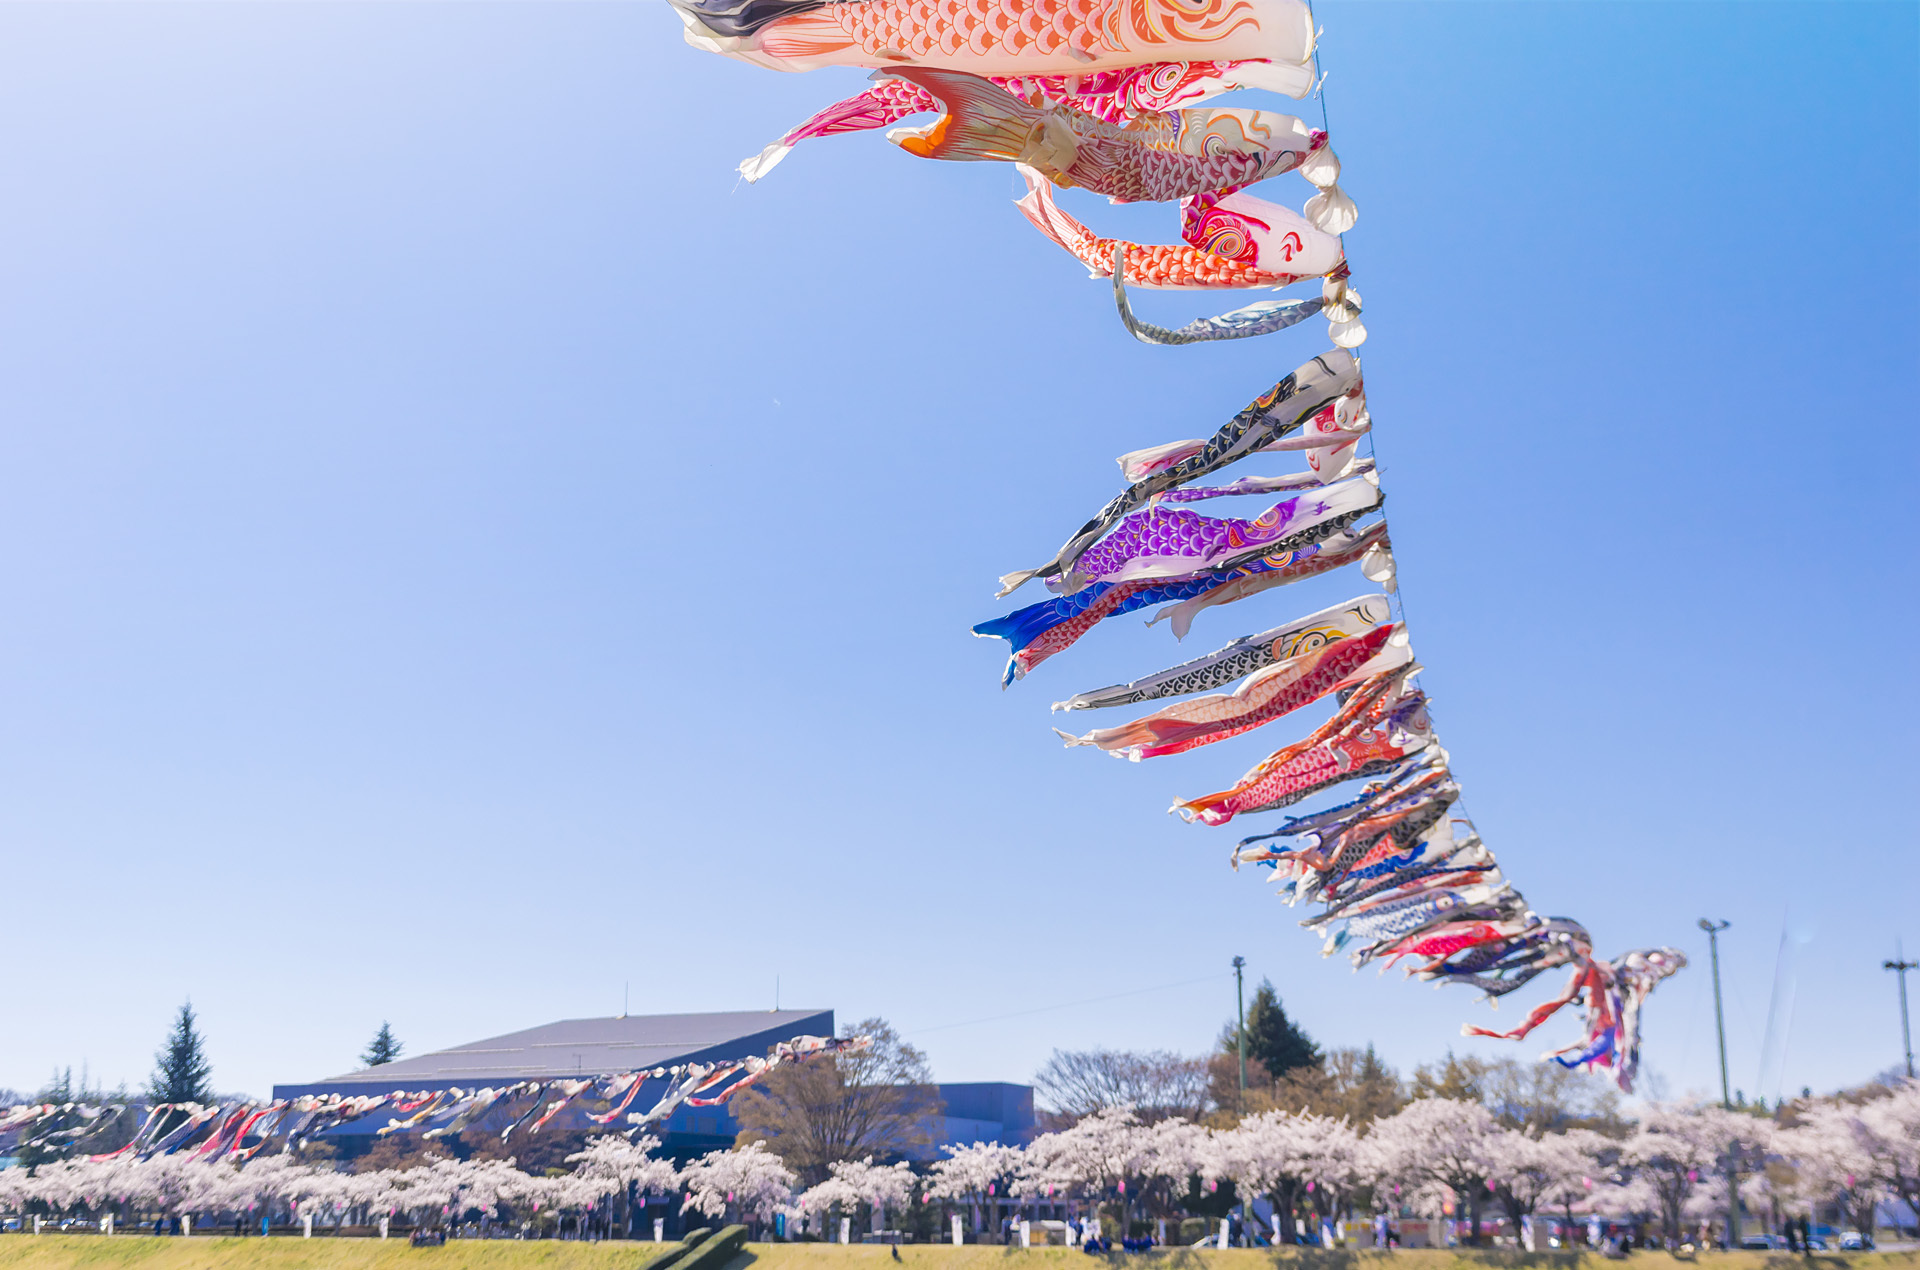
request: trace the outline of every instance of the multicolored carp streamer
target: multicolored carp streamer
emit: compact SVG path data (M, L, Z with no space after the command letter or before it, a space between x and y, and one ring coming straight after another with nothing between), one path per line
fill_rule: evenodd
M1124 124L1143 114L1176 110L1236 88L1260 88L1300 98L1310 87L1298 68L1276 67L1265 61L1157 62L1083 74L1059 75L986 76L988 81L1028 106L1063 105L1110 124ZM883 128L910 116L942 109L937 98L924 87L877 70L878 83L862 93L825 108L740 165L740 174L751 183L768 173L801 140Z
M1654 986L1686 965L1676 949L1643 949L1606 962L1578 922L1535 914L1474 829L1418 679L1371 447L1372 423L1356 350L1368 337L1343 238L1359 218L1326 130L1270 109L1199 106L1231 88L1309 97L1320 75L1305 0L985 0L929 5L900 0L674 0L694 46L780 70L851 64L876 70L867 90L822 110L739 168L755 181L802 139L891 127L887 138L918 158L1015 163L1026 189L1016 205L1030 223L1110 285L1122 325L1139 342L1173 346L1273 335L1322 316L1332 348L1299 366L1208 437L1166 442L1120 456L1124 487L1042 564L1002 575L999 597L1037 579L1052 595L972 629L1009 642L1004 687L1071 647L1103 620L1154 607L1146 622L1184 638L1201 612L1352 565L1381 590L1235 640L1198 659L1053 703L1068 712L1154 704L1147 713L1060 737L1131 761L1202 751L1330 702L1327 717L1258 760L1228 787L1173 803L1183 820L1211 827L1294 806L1341 786L1331 803L1239 840L1230 863L1258 867L1331 953L1429 982L1467 984L1495 1003L1562 966L1571 980L1511 1032L1467 1031L1518 1040L1572 1003L1586 1010L1584 1038L1548 1056L1566 1066L1607 1067L1629 1091L1638 1065L1640 1011ZM1259 301L1171 328L1135 316L1127 289L1206 290L1289 287L1319 279L1318 293ZM1080 189L1115 202L1160 201L1177 215L1178 241L1146 245L1104 235L1062 207L1055 189ZM708 1071L681 1071L649 1115L727 1095L758 1072L742 1068L717 1093ZM1250 187L1293 172L1316 191L1294 210ZM1247 517L1203 515L1188 505L1247 495L1279 500ZM1233 464L1299 452L1307 471L1247 471L1206 483ZM450 1114L438 1101L399 1111L424 1124ZM625 1111L642 1077L603 1094ZM579 1095L561 1089L547 1115Z
M1014 162L1062 187L1081 187L1115 202L1191 200L1210 206L1223 193L1297 168L1326 144L1326 133L1310 129L1296 117L1254 110L1192 108L1163 112L1142 112L1121 126L1065 105L1032 106L983 77L923 67L906 67L882 72L924 89L944 113L929 126L892 130L887 138L917 158ZM1337 261L1339 244L1335 239L1330 253Z
M765 1056L549 1081L525 1081L498 1088L459 1088L358 1096L309 1095L262 1104L32 1104L0 1110L0 1149L10 1154L28 1145L71 1157L86 1154L85 1147L131 1117L141 1119L127 1143L115 1150L90 1156L96 1160L187 1153L204 1160L246 1160L269 1147L291 1152L328 1130L384 1110L393 1116L377 1134L417 1132L428 1139L504 1122L503 1139L520 1130L537 1133L568 1108L584 1100L607 1103L604 1113L584 1112L585 1122L607 1125L625 1117L632 1133L671 1114L678 1106L717 1107L782 1065L871 1047L872 1038L803 1036L775 1044ZM627 1109L649 1083L667 1086L648 1112L628 1114Z
M1341 639L1356 637L1390 620L1391 608L1387 595L1366 595L1293 622L1255 635L1243 637L1212 653L1159 673L1127 683L1083 693L1053 704L1054 711L1098 708L1125 705L1219 688L1276 663L1303 655Z
M1403 628L1384 624L1361 636L1327 643L1269 665L1251 675L1233 692L1192 698L1117 727L1103 728L1078 736L1056 729L1069 747L1089 745L1131 760L1181 753L1233 737L1281 717L1326 695L1364 670L1388 668L1383 663L1408 660ZM1389 640L1396 634L1403 636L1397 646L1389 650Z
M1258 583L1255 591L1283 585L1337 569L1386 548L1385 524L1377 523L1357 532L1340 532L1318 543L1263 557L1226 572L1202 574L1169 582L1141 581L1116 584L1098 583L1073 594L1044 601L971 628L976 636L1007 639L1012 647L1002 686L1022 678L1042 662L1069 647L1102 619L1173 600L1176 611L1243 584ZM1191 613L1174 618L1176 635L1184 639Z
M1176 802L1171 809L1190 822L1221 826L1241 814L1286 807L1333 785L1385 771L1433 743L1424 694L1408 684L1417 664L1378 676L1355 691L1334 715L1306 738L1278 750L1256 764L1231 789Z
M1639 1013L1654 987L1689 964L1682 951L1669 947L1633 950L1610 962L1594 960L1584 931L1572 922L1561 923L1580 932L1564 937L1570 951L1557 960L1574 963L1574 971L1563 994L1534 1008L1522 1025L1506 1033L1463 1025L1462 1034L1507 1039L1521 1039L1567 1004L1583 1001L1588 1013L1584 1040L1544 1055L1565 1067L1613 1066L1620 1086L1629 1090L1639 1065Z

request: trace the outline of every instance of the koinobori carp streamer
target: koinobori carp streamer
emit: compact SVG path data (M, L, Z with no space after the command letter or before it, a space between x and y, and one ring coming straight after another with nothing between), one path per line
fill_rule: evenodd
M1201 614L1354 565L1379 591L1292 621L1248 620L1240 629L1261 629L1195 659L1054 703L1066 712L1151 704L1143 715L1061 737L1130 760L1187 754L1198 764L1253 731L1284 734L1263 760L1222 770L1217 792L1179 799L1172 810L1203 827L1294 807L1353 781L1366 784L1238 841L1229 859L1261 871L1330 953L1437 984L1460 983L1495 1001L1564 966L1570 982L1511 1032L1474 1031L1518 1040L1571 1004L1585 1008L1584 1036L1551 1056L1566 1066L1608 1067L1625 1090L1638 1070L1640 1009L1655 986L1686 964L1678 950L1651 947L1605 961L1580 923L1534 913L1465 814L1462 787L1438 738L1399 595L1358 348L1368 337L1343 235L1358 223L1328 131L1256 99L1218 108L1210 99L1237 88L1308 98L1319 76L1312 19L1304 0L989 0L931 7L898 0L673 0L694 46L777 70L860 65L876 72L865 91L824 108L739 168L754 181L801 140L885 128L896 146L925 159L1015 163L1025 188L1018 212L1109 287L1126 333L1136 341L1173 348L1280 334L1320 316L1332 349L1303 363L1208 437L1166 442L1120 456L1125 486L1042 564L1003 575L999 596L1037 579L1053 594L973 629L1010 644L1002 685L1011 685L1109 619L1153 608L1146 622L1184 638ZM1207 308L1218 315L1162 327L1136 316L1128 287L1210 293L1316 284L1315 291ZM727 1071L680 1070L641 1121L681 1105L712 1105L771 1067L772 1058ZM1099 229L1104 210L1059 189L1166 206L1177 241L1135 242ZM425 1125L486 1109L464 1094L391 1108ZM551 1116L594 1090L534 1087L524 1117ZM1193 505L1254 495L1270 504L1242 515L1200 513ZM622 1116L648 1078L599 1091ZM221 1120L210 1151L248 1136L246 1119ZM343 1105L319 1114L264 1122L311 1125L369 1110ZM1255 461L1297 453L1305 463L1263 470ZM1297 179L1314 191L1302 204L1285 192Z
M146 1158L188 1151L205 1162L247 1160L266 1149L289 1150L332 1128L384 1111L393 1115L378 1135L419 1132L423 1138L439 1138L476 1128L504 1124L500 1137L538 1132L569 1108L588 1101L609 1104L606 1113L583 1112L585 1122L605 1125L626 1117L630 1133L663 1119L679 1106L717 1107L782 1065L871 1048L868 1036L799 1036L773 1045L765 1055L554 1080L528 1080L497 1087L459 1087L358 1096L306 1095L259 1104L242 1100L209 1106L193 1103L160 1104L151 1108L127 1145L91 1159ZM137 1109L133 1106L65 1103L17 1107L0 1117L0 1149L16 1149L23 1144L48 1145L49 1132L70 1124L107 1128ZM626 1113L636 1097L648 1084L666 1087L649 1111ZM64 1133L63 1152L77 1155L94 1130Z
M1064 105L1110 124L1124 124L1141 115L1187 107L1231 89L1253 87L1302 96L1306 88L1297 68L1278 67L1263 61L1158 62L1081 74L988 76L987 81L1027 105ZM740 172L750 183L763 177L803 140L884 128L910 116L940 110L940 103L929 90L882 70L875 73L878 82L863 92L824 108L740 165Z
M1219 689L1276 662L1295 657L1340 639L1355 637L1387 621L1392 610L1386 595L1369 595L1356 598L1288 624L1239 639L1211 653L1150 676L1106 688L1081 693L1053 705L1054 710L1096 709Z
M1383 499L1374 475L1370 474L1284 499L1253 519L1213 518L1181 508L1156 507L1127 517L1100 542L1080 555L1072 569L1051 586L1068 594L1091 582L1186 576L1196 572L1223 570L1273 552L1319 541L1379 508Z
M1197 108L1141 113L1120 126L1064 104L1029 105L983 77L922 67L904 67L883 72L921 87L944 112L931 125L890 131L887 138L916 157L956 161L1000 161L1018 164L1060 187L1080 187L1116 202L1201 199L1210 207L1229 191L1298 168L1326 144L1326 133L1311 129L1296 117L1258 110Z
M1327 277L1345 269L1344 250L1339 237L1275 206L1267 214L1286 228L1276 239L1264 233L1254 240L1222 239L1236 254L1226 255L1186 241L1176 245L1138 244L1100 236L1058 206L1040 172L1025 163L1018 165L1028 191L1016 204L1032 224L1086 266L1092 279L1109 278L1113 273L1116 253L1121 261L1119 272L1126 285L1148 289L1193 290L1285 287L1308 279Z
M1011 684L1054 655L1065 650L1104 619L1170 601L1175 612L1248 583L1259 583L1259 590L1303 580L1362 560L1386 544L1385 524L1376 523L1356 531L1341 531L1313 544L1264 556L1226 571L1165 582L1146 580L1116 584L1098 583L1067 596L1056 597L973 627L975 636L1006 638L1012 647L1002 684ZM1190 613L1174 618L1175 637L1184 638Z
M1256 764L1231 789L1175 803L1172 809L1186 819L1210 825L1228 824L1236 815L1288 806L1328 786L1381 772L1431 744L1423 693L1408 684L1416 668L1410 665L1362 684L1329 720L1303 740L1283 747Z
M1089 745L1134 760L1181 753L1233 737L1274 720L1330 693L1351 677L1369 668L1386 669L1380 662L1406 658L1404 643L1390 654L1387 643L1400 629L1384 624L1361 636L1322 644L1258 670L1231 693L1203 695L1168 706L1145 717L1078 736L1055 729L1070 746Z
M1069 539L1052 560L1038 567L1004 575L998 594L1004 596L1028 580L1054 578L1071 568L1080 555L1124 517L1147 503L1155 494L1174 489L1219 470L1302 427L1308 419L1361 386L1358 360L1350 353L1336 349L1305 363L1247 406L1192 453L1150 475L1136 480Z
M1266 61L1276 69L1276 84L1301 97L1312 83L1313 23L1305 0L978 0L970 4L927 5L906 0L671 0L685 24L685 39L692 46L777 70L802 70L835 65L892 69L903 65L926 66L986 76L1074 75L1174 61Z

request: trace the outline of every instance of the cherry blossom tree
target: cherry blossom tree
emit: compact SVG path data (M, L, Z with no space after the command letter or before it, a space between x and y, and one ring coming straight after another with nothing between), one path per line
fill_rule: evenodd
M1781 1133L1779 1146L1794 1159L1798 1196L1808 1203L1837 1202L1860 1230L1870 1230L1876 1205L1884 1198L1894 1196L1898 1148L1876 1152L1875 1147L1893 1147L1877 1140L1861 1113L1865 1108L1824 1102L1808 1107L1801 1115L1799 1124Z
M1213 1134L1199 1171L1206 1178L1232 1180L1244 1196L1266 1196L1285 1224L1280 1237L1291 1244L1296 1237L1290 1223L1298 1201L1305 1193L1316 1159L1316 1144L1306 1122L1312 1114L1270 1111L1245 1118L1236 1127Z
M849 1215L862 1206L870 1209L877 1230L882 1227L888 1207L902 1207L910 1201L914 1180L910 1164L902 1162L886 1166L876 1165L870 1156L864 1160L834 1162L829 1165L830 1177L801 1194L796 1204L804 1213L825 1215L835 1210Z
M1456 1202L1465 1206L1470 1214L1471 1243L1479 1245L1481 1204L1487 1194L1489 1142L1498 1131L1491 1114L1481 1104L1442 1097L1416 1099L1392 1116L1376 1122L1368 1138L1382 1176L1416 1188L1444 1187L1452 1192Z
M1888 1096L1871 1100L1858 1108L1856 1132L1867 1154L1874 1159L1881 1184L1916 1213L1920 1213L1920 1081L1906 1079Z
M653 1154L661 1144L658 1138L646 1134L631 1142L623 1134L609 1133L591 1137L582 1151L567 1155L566 1162L576 1165L573 1175L588 1206L600 1204L617 1195L631 1225L631 1196L656 1190L666 1194L676 1188L680 1171L669 1161Z
M1570 1207L1571 1201L1582 1193L1582 1179L1598 1172L1599 1151L1607 1140L1591 1130L1575 1129L1562 1133L1534 1134L1509 1128L1490 1136L1486 1142L1484 1160L1493 1193L1518 1233L1541 1205L1560 1202Z
M1308 1179L1305 1189L1307 1198L1319 1217L1322 1231L1330 1230L1330 1224L1350 1210L1354 1191L1368 1180L1370 1157L1363 1151L1358 1134L1344 1118L1303 1114L1300 1127L1304 1144L1304 1169Z
M710 1152L682 1168L679 1179L687 1194L682 1210L692 1209L712 1218L727 1219L741 1218L760 1223L770 1222L775 1214L790 1203L796 1177L762 1141L738 1149Z
M1142 1127L1145 1149L1139 1168L1139 1186L1129 1190L1128 1199L1148 1204L1149 1211L1165 1212L1177 1208L1192 1178L1201 1173L1204 1162L1209 1157L1212 1134L1206 1127L1179 1118L1167 1118Z
M1737 1155L1757 1160L1771 1136L1771 1123L1718 1107L1684 1104L1648 1104L1633 1134L1621 1146L1621 1161L1652 1186L1656 1194L1664 1232L1670 1241L1681 1241L1683 1219L1708 1219L1726 1212L1728 1191L1725 1181Z
M1060 1191L1098 1201L1111 1196L1117 1200L1123 1232L1130 1204L1129 1187L1136 1196L1152 1166L1154 1139L1141 1124L1130 1106L1103 1108L1064 1130L1039 1136L1028 1145L1016 1188L1023 1194L1042 1194Z
M932 1198L971 1205L975 1232L982 1228L982 1215L989 1226L997 1226L997 1203L1001 1197L1007 1195L1019 1176L1026 1159L1025 1151L1013 1146L975 1141L971 1146L950 1146L945 1148L950 1158L937 1161L930 1167L931 1180L925 1193Z

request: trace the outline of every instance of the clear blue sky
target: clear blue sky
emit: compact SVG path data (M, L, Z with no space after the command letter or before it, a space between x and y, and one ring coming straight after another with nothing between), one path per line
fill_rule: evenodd
M1207 431L1322 344L1322 323L1224 348L1151 349L1123 335L1104 288L1019 218L1008 167L915 161L872 136L807 143L759 187L736 186L733 164L861 80L854 71L783 77L686 49L665 3L0 6L0 719L9 965L0 1083L32 1088L58 1063L137 1083L183 997L200 1009L221 1088L252 1090L345 1070L384 1017L415 1052L563 1017L634 1012L749 1008L781 1002L891 1017L950 1079L1026 1079L1053 1046L1205 1048L1233 1007L1228 959L1242 953L1324 1044L1374 1043L1403 1069L1458 1045L1457 1024L1519 1017L1328 961L1252 875L1226 870L1230 837L1166 817L1172 797L1220 787L1299 724L1142 766L1058 747L1047 702L1161 667L1368 588L1357 572L1204 614L1186 645L1122 619L1002 694L1000 645L970 638L1001 572L1039 561L1116 488L1119 452ZM1605 951L1676 942L1697 960L1650 1008L1647 1063L1674 1094L1716 1080L1701 914L1725 917L1733 1081L1754 1090L1783 928L1805 937L1784 1087L1853 1083L1898 1060L1893 943L1920 950L1908 727L1913 714L1919 27L1914 4L1405 5L1324 3L1331 130L1362 218L1348 245L1368 310L1367 381L1414 640L1473 815L1535 907L1585 920ZM1171 241L1173 213L1073 200L1101 228ZM1142 296L1150 319L1198 316L1212 301ZM1212 983L1044 1010L1212 974Z

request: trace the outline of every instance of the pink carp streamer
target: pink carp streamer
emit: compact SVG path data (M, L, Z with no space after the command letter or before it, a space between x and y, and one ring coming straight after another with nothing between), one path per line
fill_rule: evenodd
M1122 127L1064 105L1032 106L979 77L927 68L904 68L887 73L923 87L945 112L929 126L891 131L888 139L916 157L960 161L1004 161L1024 165L1060 187L1081 187L1115 202L1208 198L1298 168L1326 144L1326 136L1294 117L1256 110L1194 109L1139 114Z
M1180 109L1232 89L1251 87L1286 91L1297 78L1263 60L1164 62L1075 75L988 76L987 81L1028 106L1051 104L1068 107L1110 124L1125 124L1139 115ZM884 128L912 115L937 111L942 107L932 92L905 79L887 78L884 70L875 73L879 81L864 92L824 108L738 167L749 183L766 175L802 140Z
M1382 625L1357 638L1336 640L1253 673L1235 692L1195 697L1125 724L1092 731L1080 737L1055 729L1069 746L1094 746L1115 755L1133 760L1183 753L1236 736L1277 719L1328 694L1370 665L1387 649L1389 638L1405 632L1396 625ZM1404 642L1394 653L1406 658Z
M1028 192L1016 205L1035 227L1086 265L1092 278L1111 278L1115 253L1122 259L1121 274L1126 285L1139 288L1183 290L1288 286L1307 279L1330 276L1347 268L1340 238L1303 221L1287 229L1287 253L1269 252L1268 260L1287 255L1284 266L1262 265L1257 249L1251 256L1236 246L1237 256L1223 255L1190 245L1144 245L1101 237L1058 207L1042 174L1030 165L1019 165Z

